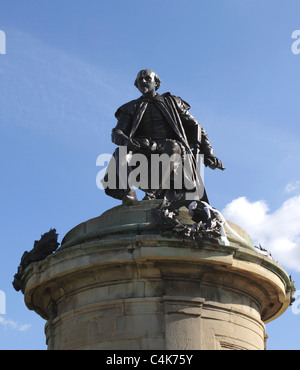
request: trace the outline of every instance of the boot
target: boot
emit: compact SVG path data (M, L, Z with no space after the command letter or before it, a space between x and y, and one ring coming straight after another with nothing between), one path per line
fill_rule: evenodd
M122 200L122 204L125 205L129 206L132 205L138 201L135 190L134 189L130 189L125 195Z

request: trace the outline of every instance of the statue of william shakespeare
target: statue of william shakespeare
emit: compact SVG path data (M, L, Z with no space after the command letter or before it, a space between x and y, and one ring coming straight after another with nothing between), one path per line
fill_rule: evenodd
M123 105L116 111L115 116L118 121L116 126L112 131L112 142L119 146L115 151L107 169L106 174L102 182L106 194L120 200L125 204L129 205L137 200L134 186L146 192L143 200L164 199L171 201L178 201L184 198L189 200L208 201L202 180L200 176L199 166L201 155L204 159L204 165L211 168L224 170L223 164L215 155L207 135L196 119L189 113L190 105L177 96L173 96L168 92L161 95L156 92L159 88L161 83L160 79L156 73L148 69L139 71L134 84L142 94L142 96Z
M158 206L154 205L149 202L144 205L152 207L151 211L154 221L155 228L160 229L162 236L174 235L184 240L188 238L193 240L198 248L204 240L209 239L213 242L220 240L224 243L228 243L224 227L226 220L218 211L210 206L200 174L199 165L202 155L205 165L213 169L217 168L224 170L222 162L214 156L214 151L204 130L189 112L190 106L180 98L167 93L160 95L156 93L162 83L156 73L148 69L139 72L135 81L135 85L143 95L123 105L116 111L115 115L118 121L116 126L112 131L112 140L118 147L115 151L108 165L102 184L106 194L122 201L124 205L133 206L138 202L134 186L146 192L143 200L150 200L161 199ZM40 240L35 242L32 250L23 254L17 273L14 277L13 287L17 290L24 290L24 279L25 270L31 263L40 261L55 252L59 245L57 241L58 234L54 228L42 235ZM179 215L180 209L185 207L193 223L181 223Z

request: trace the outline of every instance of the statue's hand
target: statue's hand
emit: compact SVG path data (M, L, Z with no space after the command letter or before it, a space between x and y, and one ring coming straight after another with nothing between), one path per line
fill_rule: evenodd
M204 158L204 162L205 166L207 166L214 170L217 168L221 170L225 170L226 169L223 165L222 161L217 158L218 157L212 156L205 156Z
M150 153L155 151L157 148L157 143L154 141L150 139L144 138L139 138L135 141L137 141L141 148L142 149L145 151Z
M124 140L123 145L127 146L129 150L134 151L135 151L141 148L140 144L134 139L128 138Z

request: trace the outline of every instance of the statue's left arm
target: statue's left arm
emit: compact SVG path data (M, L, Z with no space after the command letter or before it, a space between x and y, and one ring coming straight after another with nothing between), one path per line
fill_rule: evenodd
M200 126L199 123L192 115L189 111L190 105L182 100L181 98L176 97L176 102L179 109L178 109L180 116L189 144L193 148L197 148L201 151L199 152L204 155L204 164L212 169L218 168L224 170L225 168L220 160L214 155L214 151L211 144L209 139L203 127Z

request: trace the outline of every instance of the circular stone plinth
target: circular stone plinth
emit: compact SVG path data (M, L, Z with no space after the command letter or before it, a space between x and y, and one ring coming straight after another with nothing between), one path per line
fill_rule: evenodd
M265 323L281 315L289 306L293 287L288 275L279 264L255 250L247 233L232 224L228 225L228 244L206 241L199 248L190 240L183 241L174 237L163 237L153 221L151 210L159 205L159 201L143 201L131 207L120 206L113 208L100 216L82 223L67 233L58 251L41 262L31 264L26 270L24 277L24 293L26 306L47 320L46 335L49 349L123 349L170 350L193 349L265 349ZM187 220L187 210L182 208L178 218Z
M95 239L107 240L127 237L135 237L138 235L150 236L148 235L160 235L160 231L154 221L152 214L152 210L161 204L162 200L155 200L151 201L141 201L132 206L125 206L123 205L115 207L105 212L100 216L89 220L78 225L68 232L62 241L61 249L67 248L82 242L86 243ZM258 250L253 245L251 238L244 230L234 223L227 221L225 227L226 234L229 242L249 249L254 251ZM183 205L179 210L179 214L177 218L182 224L193 224L194 222L188 214L188 209Z

